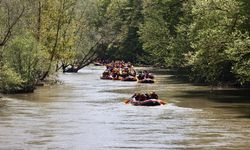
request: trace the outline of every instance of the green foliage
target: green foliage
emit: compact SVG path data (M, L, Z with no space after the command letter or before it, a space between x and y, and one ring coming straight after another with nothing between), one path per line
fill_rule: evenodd
M142 10L142 0L126 0L110 1L99 1L99 6L98 8L101 16L105 16L102 19L101 17L99 22L108 24L109 32L113 34L113 38L112 42L106 45L109 45L106 53L102 57L109 59L118 59L128 61L135 62L139 60L138 58L145 54L143 50L140 42L138 33L139 29L139 24L143 21L143 16L141 12Z
M245 34L243 34L239 32L234 34L235 37L239 37L233 42L228 44L228 50L226 51L228 55L230 60L232 60L233 63L232 70L237 76L240 80L242 84L247 83L249 84L250 82L250 43L250 39L247 33Z
M235 1L228 0L226 1L222 0L214 1L211 0L207 1L199 1L197 0L193 6L192 13L194 17L194 20L190 26L190 30L191 46L195 51L192 56L189 62L192 66L192 78L201 82L216 85L221 82L227 82L234 79L231 73L231 68L232 64L228 57L226 52L228 44L234 41L236 37L233 36L235 30L242 22L241 16L238 16L239 12L239 4Z
M38 76L39 74L39 69L43 65L41 61L42 55L40 55L38 46L36 41L32 36L26 35L27 36L17 37L10 41L9 45L6 48L3 55L4 59L4 64L2 71L3 72L1 77L2 81L1 83L2 89L5 92L11 92L26 91L33 90Z
M0 74L0 91L3 92L8 93L10 92L22 90L22 85L24 81L22 79L20 75L21 74L16 73L13 69L6 66L3 66L2 71Z
M76 27L77 22L75 22L76 16L75 17L75 12L76 0L69 0L65 1L55 0L50 0L43 3L43 8L41 16L41 21L40 23L41 25L40 43L42 46L42 50L46 51L49 55L48 71L50 71L51 65L54 61L64 60L67 61L74 58L75 42L77 38L75 34Z
M250 8L249 10L250 6L250 1L248 0L238 0L238 1L240 5L240 11L239 9L241 16L244 16L244 20L240 27L240 30L243 32L248 32L248 36L249 36L250 30Z
M150 64L175 68L191 68L189 77L194 81L215 85L227 82L235 83L239 81L242 84L249 84L250 80L250 71L249 73L250 61L249 47L250 19L249 10L250 2L246 0L130 0L39 0L32 1L28 0L0 0L0 82L1 90L6 92L33 89L36 82L45 78L59 68L58 66L76 65L80 68L88 64L98 56L104 59L120 59L139 63Z
M173 67L187 67L191 68L190 79L194 81L215 85L227 82L235 82L236 76L242 82L246 82L249 81L249 61L248 46L249 33L246 31L249 31L249 2L244 0L190 0L186 1L164 0L155 1L151 0L143 1L143 8L144 21L140 28L140 39L143 44L143 48L149 53L153 63ZM239 29L242 33L246 33L242 36L239 35Z
M187 42L185 44L185 40L183 29L182 31L183 26L178 27L179 23L184 22L183 16L184 18L184 10L183 6L184 2L180 1L170 0L164 0L156 1L150 0L143 3L144 12L143 10L144 17L144 21L140 28L140 39L143 43L143 47L150 55L152 59L152 63L171 67L175 67L184 65L185 60L184 59L184 54L189 48Z

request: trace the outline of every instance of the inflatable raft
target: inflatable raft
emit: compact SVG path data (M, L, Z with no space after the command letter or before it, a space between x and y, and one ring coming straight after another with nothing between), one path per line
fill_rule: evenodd
M136 77L132 76L127 76L129 77L122 78L122 81L137 81Z
M139 80L138 79L138 83L154 83L154 80L150 78L145 79Z
M163 101L164 100L154 99L150 99L142 101L138 101L134 99L130 100L125 100L125 104L131 104L135 106L155 106L164 105L167 103Z

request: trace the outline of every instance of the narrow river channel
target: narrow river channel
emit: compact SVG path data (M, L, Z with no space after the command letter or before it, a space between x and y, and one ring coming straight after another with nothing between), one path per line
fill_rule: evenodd
M76 74L60 74L59 79L64 83L57 85L40 87L32 94L7 95L7 102L6 106L0 108L0 150L19 149L68 149L95 150L141 149L146 150L181 149L250 149L250 94L246 91L230 89L210 92L208 87L196 86L175 80L171 75L167 75L164 70L155 70L156 80L156 84L141 84L134 82L128 82L101 80L99 78L105 67L92 67L85 68ZM131 96L135 91L139 92L150 91L156 91L161 99L167 100L168 104L164 106L148 107L137 107L123 104L123 100Z

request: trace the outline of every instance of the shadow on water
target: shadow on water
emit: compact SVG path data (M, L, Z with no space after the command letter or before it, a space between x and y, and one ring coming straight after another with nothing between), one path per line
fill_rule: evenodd
M181 98L185 99L184 98L202 100L206 99L206 100L222 104L223 105L212 106L215 108L228 109L239 112L243 115L239 116L241 118L249 118L250 120L250 89L220 89L218 90L212 90L214 91L208 90L194 91L190 90L182 91L182 93L178 95L175 95L175 97Z
M177 97L194 98L206 98L206 99L222 103L246 103L250 104L250 89L225 89L221 90L212 90L214 91L209 90L195 91L189 90L191 91L185 90L187 91L182 91L182 94L177 96Z
M167 74L169 76L165 76L161 79L165 80L167 85L169 85L173 84L173 86L183 85L187 85L188 86L184 88L180 88L181 92L176 93L172 95L175 98L183 100L192 100L192 102L199 101L198 103L200 104L205 102L206 101L214 102L215 103L219 103L220 105L211 106L214 108L229 109L235 111L236 111L242 114L239 118L249 118L250 120L250 89L246 89L224 88L214 88L212 91L211 88L207 86L197 85L190 83L188 77L185 72L180 72L177 70L161 69L157 69L159 70L152 70L155 74L160 75L165 75Z
M150 68L146 70L149 70L147 71L154 73L152 74L157 74L157 76L163 76L164 78L164 80L166 80L168 84L183 84L190 83L189 77L188 76L186 72L186 71L177 70L169 69L160 69ZM138 70L142 70L141 67L140 69L136 69Z

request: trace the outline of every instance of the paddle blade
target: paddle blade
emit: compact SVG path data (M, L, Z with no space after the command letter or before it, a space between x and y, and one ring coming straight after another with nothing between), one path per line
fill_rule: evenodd
M165 105L167 103L165 101L161 100L159 100L159 102L161 105Z
M127 104L131 101L129 100L125 100L124 103Z

